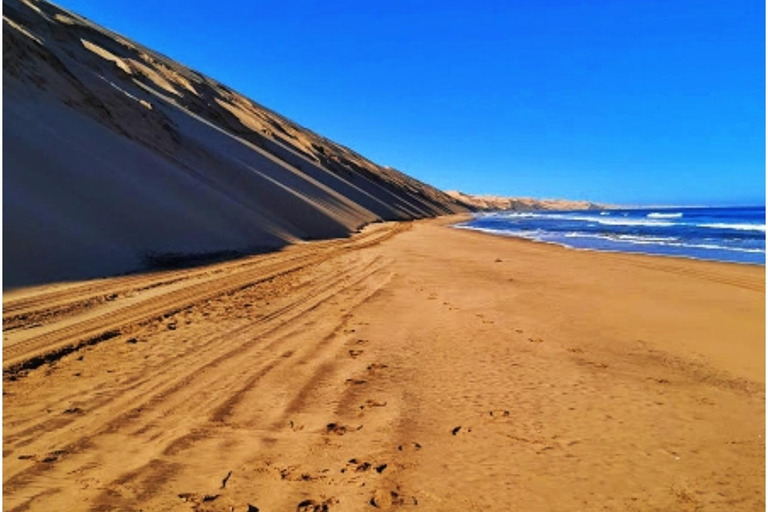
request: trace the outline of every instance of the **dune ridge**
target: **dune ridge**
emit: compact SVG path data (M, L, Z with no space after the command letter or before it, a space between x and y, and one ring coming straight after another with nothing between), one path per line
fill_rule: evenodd
M591 210L608 208L610 206L587 201L560 199L540 199L520 197L508 197L489 195L474 195L456 191L446 191L446 194L453 198L458 203L473 211L520 211L553 210L565 211L570 210Z
M391 168L380 165L277 114L219 82L62 8L43 1L4 0L4 127L5 288L118 274L174 262L277 249L300 241L348 236L364 225L385 220L408 220L465 211L465 207L439 190Z

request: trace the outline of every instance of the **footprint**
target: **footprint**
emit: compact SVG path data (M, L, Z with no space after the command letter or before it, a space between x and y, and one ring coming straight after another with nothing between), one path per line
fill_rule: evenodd
M368 364L367 370L372 371L380 370L388 368L388 365L384 364L377 363L373 363L369 365Z
M362 350L349 350L349 355L354 359L364 353L364 351Z
M324 479L324 475L313 476L306 472L298 474L297 466L290 466L282 468L276 468L280 474L280 479L292 482L306 482ZM328 471L326 469L320 473Z
M454 427L451 431L451 434L454 436L458 435L463 430L464 433L471 433L473 429L467 427L457 426L458 427Z
M48 453L40 462L47 463L52 463L57 461L64 455L69 453L65 450L56 450Z
M338 435L343 435L347 433L348 428L343 425L335 423L329 423L326 427L326 433L332 433Z
M394 507L401 506L409 504L418 505L418 499L414 496L407 496L403 494L399 486L394 490L386 490L380 489L376 491L369 501L369 504L376 508L387 509Z
M411 443L402 444L398 446L398 450L401 451L418 451L422 449L422 445L420 443L416 442L409 442Z
M335 498L331 498L320 502L310 499L305 500L301 502L297 505L297 512L328 512L331 504L338 502Z
M581 348L576 347L572 347L567 349L568 351L573 353L580 354L584 352Z
M318 502L314 500L304 500L296 506L296 512L328 512L328 504L325 502Z
M357 472L363 472L367 471L371 468L371 464L368 462L358 462L357 459L350 459L349 463L354 465L355 466L354 470Z
M177 495L181 499L186 502L190 502L198 505L209 502L214 501L220 497L220 494L210 495L212 494L186 493L181 493Z
M290 480L289 478L292 473L296 468L295 466L288 466L290 467L282 468L278 468L281 480L286 480L286 479Z
M493 410L489 411L489 416L495 419L501 418L504 417L509 417L511 413L507 410L503 410L497 409L499 410Z
M339 473L346 473L347 471L364 472L368 470L371 466L371 464L367 462L360 462L357 458L353 458L348 460L346 467L342 468Z
M362 410L366 408L380 407L384 407L388 404L387 403L386 401L382 402L370 399L369 399L365 401L366 402L358 407Z
M540 338L528 338L528 341L532 343L540 343L544 342L544 340Z
M366 380L350 378L351 379L346 379L345 383L348 385L363 385L367 383L367 381Z

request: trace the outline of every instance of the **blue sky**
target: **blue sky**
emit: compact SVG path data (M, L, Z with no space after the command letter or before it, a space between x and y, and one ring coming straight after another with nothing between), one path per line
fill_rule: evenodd
M651 0L456 2L389 1L385 2L262 1L133 0L121 3L98 0L63 0L58 3L219 80L301 124L354 149L381 164L390 165L441 188L502 195L575 198L626 204L765 204L765 15L763 1Z

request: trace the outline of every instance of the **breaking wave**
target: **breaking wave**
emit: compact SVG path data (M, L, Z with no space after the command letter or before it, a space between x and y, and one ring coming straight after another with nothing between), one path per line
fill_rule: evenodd
M683 213L678 212L674 213L668 213L652 212L647 215L648 218L679 218L683 217Z
M576 212L499 212L479 214L471 221L457 227L557 244L580 249L642 253L758 264L765 264L765 208L681 208L677 211L641 210L580 211Z

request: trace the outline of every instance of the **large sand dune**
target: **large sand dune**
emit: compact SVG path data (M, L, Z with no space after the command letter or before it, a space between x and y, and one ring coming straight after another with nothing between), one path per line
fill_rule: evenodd
M4 0L4 243L4 287L11 287L113 274L220 255L273 249L302 240L345 236L374 221L413 219L464 210L452 199L436 189L392 169L381 166L282 117L212 79L51 4L24 0Z

